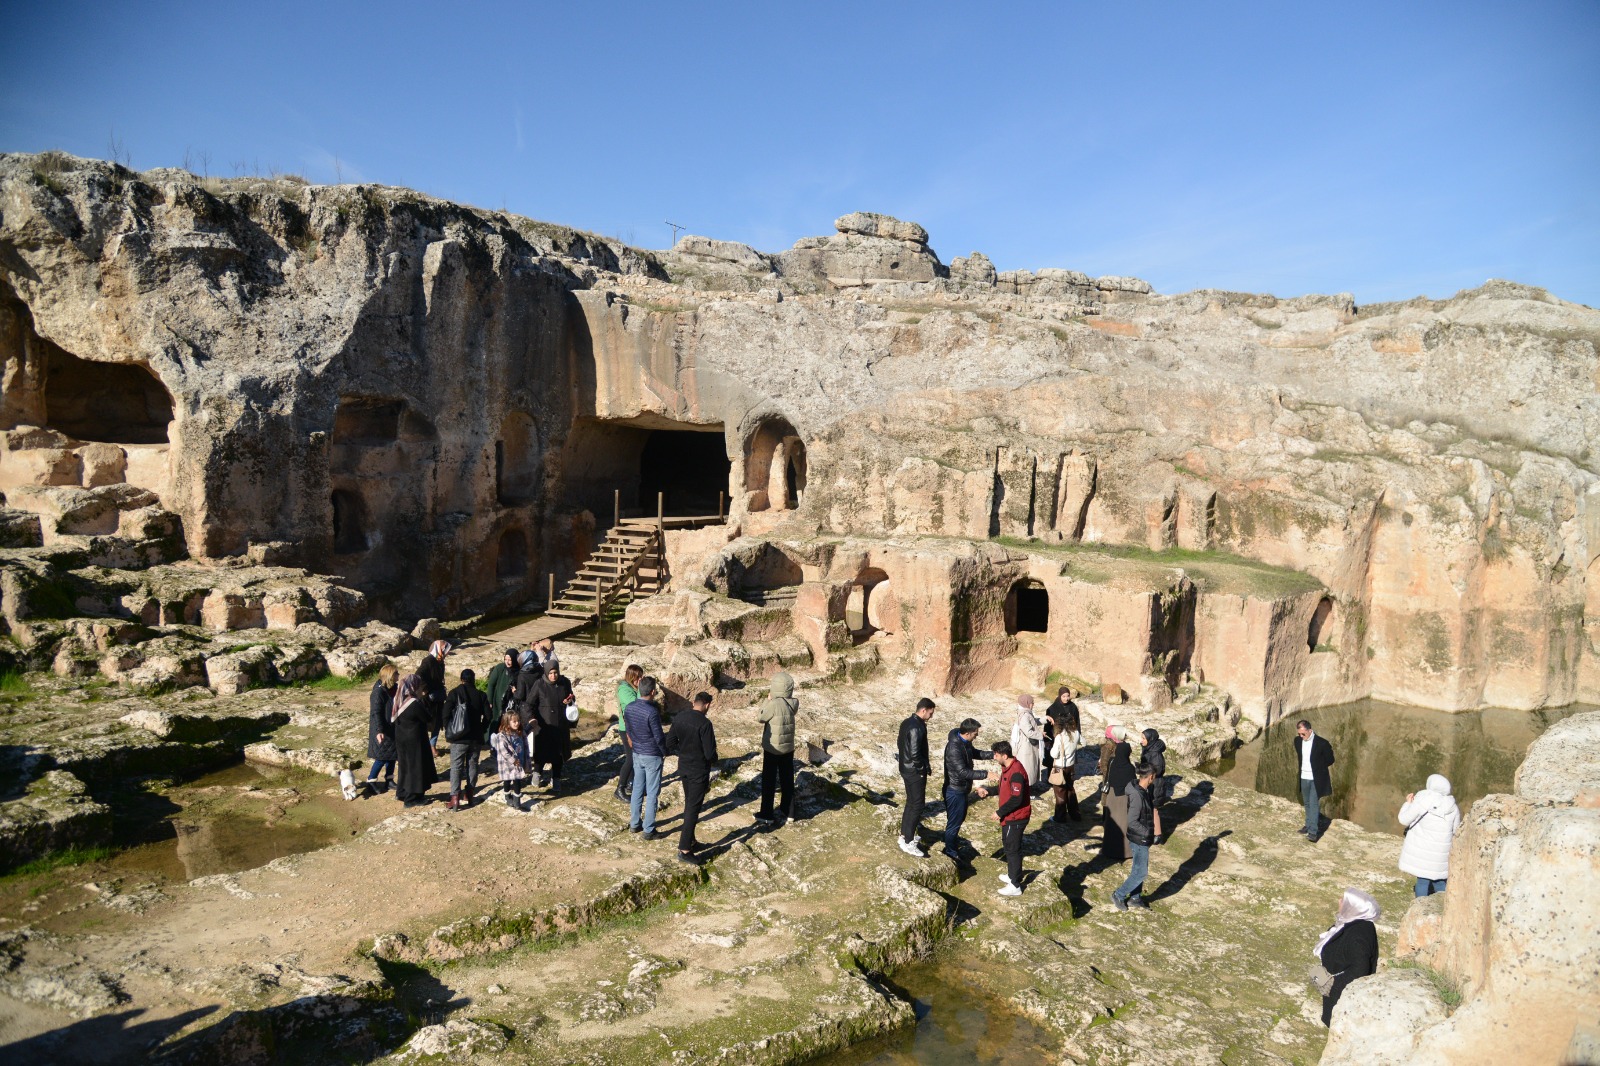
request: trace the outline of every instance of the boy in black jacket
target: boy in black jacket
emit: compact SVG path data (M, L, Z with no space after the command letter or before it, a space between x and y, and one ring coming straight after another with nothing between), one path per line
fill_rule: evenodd
M692 712L677 715L666 738L666 752L678 756L678 770L684 793L683 821L678 848L678 860L688 863L696 863L695 852L699 846L695 834L700 812L709 786L711 774L718 761L714 728L707 715L713 696L703 691L694 696L691 702Z
M1132 853L1132 868L1127 879L1112 895L1113 903L1119 911L1126 911L1130 905L1140 909L1148 909L1148 903L1143 899L1142 890L1148 871L1150 845L1161 833L1160 815L1152 799L1151 790L1156 780L1156 771L1150 764L1142 762L1136 772L1136 784L1127 790L1128 806L1127 836Z

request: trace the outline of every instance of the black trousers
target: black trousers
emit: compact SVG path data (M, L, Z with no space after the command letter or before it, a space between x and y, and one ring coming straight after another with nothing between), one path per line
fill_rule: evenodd
M1001 829L1002 844L1007 861L1008 873L1012 884L1021 887L1022 869L1022 846L1024 833L1027 825L1027 819L1003 823Z
M774 814L774 795L776 790L779 797L777 813L788 819L793 816L794 761L792 753L776 754L763 749L760 817L771 819Z
M691 853L697 849L696 830L699 817L709 786L709 775L682 777L684 800L683 820L678 847L680 852Z
M623 749L623 756L617 786L623 793L631 793L634 775L633 764L633 750L624 740Z
M902 770L902 779L905 790L905 796L901 824L901 839L915 843L917 839L916 833L920 824L925 803L927 778L920 773L908 774Z

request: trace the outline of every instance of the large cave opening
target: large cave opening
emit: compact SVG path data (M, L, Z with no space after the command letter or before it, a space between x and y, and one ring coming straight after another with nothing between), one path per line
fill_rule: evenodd
M657 507L659 493L664 495L665 514L673 516L701 516L715 514L727 490L731 465L727 455L722 434L679 430L651 430L644 443L639 460L639 505L647 515Z
M719 497L725 506L731 468L722 424L699 425L672 421L657 416L618 421L587 419L578 421L568 439L563 458L563 506L588 509L608 525L614 509L620 507L623 517L655 517L660 493L668 517L694 517L718 514Z
M126 444L168 444L169 428L173 418L173 398L151 370L140 364L99 362L82 359L47 341L40 345L48 352L44 393L46 425L80 441Z

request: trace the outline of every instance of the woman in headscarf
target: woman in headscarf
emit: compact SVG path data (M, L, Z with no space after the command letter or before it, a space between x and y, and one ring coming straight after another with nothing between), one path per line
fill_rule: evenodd
M390 709L398 680L398 671L391 663L384 663L369 695L369 741L367 754L371 764L368 779L369 790L381 793L387 791L393 782L396 756L395 740L390 718ZM381 770L383 776L381 784L374 784Z
M617 729L622 745L622 762L614 795L619 801L628 802L631 798L633 775L632 746L626 731L625 711L628 705L638 699L637 685L644 675L643 669L635 663L626 667L622 681L618 685L616 694L618 710Z
M1039 771L1043 754L1043 743L1044 735L1043 724L1033 711L1034 701L1032 694L1023 694L1018 697L1016 715L1012 730L1010 743L1014 757L1019 761L1027 774L1030 788L1036 790L1041 783Z
M1110 725L1105 732L1106 741L1102 746L1101 771L1105 780L1102 787L1103 831L1101 857L1120 862L1130 855L1127 837L1128 789L1134 786L1135 771L1131 758L1131 746L1127 729L1120 725Z
M544 677L533 688L531 707L540 725L534 740L533 764L535 783L539 785L545 764L550 766L549 785L552 791L558 791L563 767L570 753L570 730L572 725L567 713L569 707L575 706L575 699L570 682L560 674L558 662L552 660L547 663Z
M1334 925L1321 936L1313 951L1322 966L1333 978L1332 985L1323 995L1322 1020L1325 1027L1329 1024L1333 1010L1347 986L1355 980L1375 973L1378 959L1378 941L1374 922L1381 916L1381 907L1371 895L1358 889L1350 888L1345 890L1338 909Z
M1427 787L1421 792L1408 794L1398 813L1398 820L1406 827L1398 868L1415 877L1414 896L1421 897L1446 891L1449 857L1454 836L1460 825L1460 811L1452 795L1452 785L1443 775L1433 774L1427 780Z
M442 712L447 692L446 687L445 660L453 646L445 640L436 640L430 644L428 652L419 665L416 674L423 683L425 701L432 716L433 724L430 728L429 742L434 754L438 754L438 734L442 720Z
M394 731L397 761L396 796L408 806L419 806L435 778L433 748L428 736L435 722L428 707L422 680L417 674L409 674L400 681L391 705L390 718Z
M1156 772L1155 782L1151 790L1151 798L1155 807L1160 808L1170 797L1170 786L1166 779L1166 767L1164 753L1167 747L1155 728L1146 728L1141 732L1144 741L1143 754L1143 761L1149 764Z
M519 654L517 648L507 648L503 654L502 661L491 668L487 678L487 687L490 721L485 740L486 744L490 736L499 731L499 721L509 702L518 668Z

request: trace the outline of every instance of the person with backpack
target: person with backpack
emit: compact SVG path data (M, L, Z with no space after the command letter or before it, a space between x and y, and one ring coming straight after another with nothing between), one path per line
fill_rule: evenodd
M1112 893L1112 901L1118 911L1127 911L1131 906L1141 909L1150 909L1141 892L1148 870L1150 846L1161 833L1160 815L1153 802L1151 791L1156 779L1155 768L1142 761L1135 773L1135 779L1126 790L1127 813L1126 830L1128 846L1132 856L1132 863L1129 875L1122 885Z
M506 805L521 811L520 793L529 776L531 759L527 739L522 733L520 717L513 712L502 716L498 727L490 740L490 745L495 754L497 774L500 780Z
M1003 896L1020 896L1022 892L1022 843L1027 824L1031 816L1031 784L1024 761L1014 756L1010 742L997 741L992 755L1000 765L1000 781L996 792L997 808L994 816L1001 826L1002 847L1007 861L1007 871L999 876L1002 886L998 893Z
M446 697L443 729L450 755L450 794L448 810L470 807L473 800L478 774L478 759L481 743L490 722L488 696L477 688L474 670L465 669L460 672L460 684Z
M755 820L761 826L779 825L793 816L795 725L799 701L793 697L794 682L791 675L780 670L771 679L771 695L760 707L757 719L763 723L761 787L761 804ZM778 805L774 808L774 793L778 794Z

